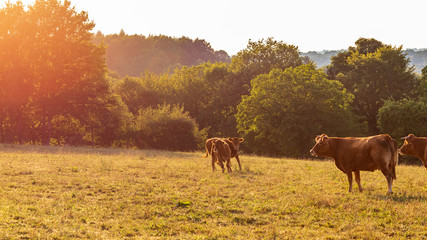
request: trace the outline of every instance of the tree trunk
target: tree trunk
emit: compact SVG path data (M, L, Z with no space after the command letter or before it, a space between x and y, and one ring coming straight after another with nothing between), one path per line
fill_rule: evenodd
M48 114L46 114L44 125L44 130L42 142L43 145L48 145L50 144L51 136L51 125L52 117Z

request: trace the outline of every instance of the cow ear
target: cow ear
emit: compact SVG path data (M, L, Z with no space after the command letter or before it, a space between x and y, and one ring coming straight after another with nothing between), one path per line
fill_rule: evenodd
M325 134L322 134L321 139L322 142L325 142L328 138L329 137Z
M411 140L415 138L415 135L413 134L409 134L408 136L400 138L406 140Z
M240 143L244 141L244 138L240 138L239 141Z
M228 141L233 142L233 138L229 137L228 140Z

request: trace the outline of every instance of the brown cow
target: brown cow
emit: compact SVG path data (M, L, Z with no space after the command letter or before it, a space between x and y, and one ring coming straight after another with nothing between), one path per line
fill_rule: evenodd
M206 158L207 158L210 153L210 151L212 148L212 142L216 140L223 140L228 143L229 146L231 151L231 158L235 157L239 165L239 170L242 170L241 165L238 154L240 143L244 141L244 139L243 138L235 137L232 137L228 138L211 138L206 140L205 146L206 152L206 156L203 157ZM211 160L214 161L214 159Z
M215 171L215 163L217 163L222 168L223 174L225 170L224 167L224 163L226 164L227 170L228 172L232 172L230 158L231 160L231 150L227 142L223 140L219 139L215 139L214 141L213 139L211 146L211 150L210 152L212 156L212 170Z
M396 179L395 167L398 160L397 145L395 140L386 134L378 135L374 136L357 138L353 137L342 138L338 137L329 137L323 134L315 138L316 143L310 152L313 156L329 157L333 158L338 169L347 174L349 183L349 192L352 192L352 172L353 172L360 191L363 191L360 182L360 171L372 171L380 169L386 178L388 183L388 193L392 194L392 187L393 179Z
M413 134L409 134L408 136L401 138L406 140L405 141L401 148L399 149L399 153L402 155L408 155L416 157L420 159L423 163L427 170L427 138L425 137L417 137Z

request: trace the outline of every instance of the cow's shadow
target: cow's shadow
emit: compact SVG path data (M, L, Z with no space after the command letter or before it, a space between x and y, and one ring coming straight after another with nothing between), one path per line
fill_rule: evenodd
M399 203L410 203L414 201L426 201L427 199L427 197L426 196L418 195L410 195L394 193L395 194L387 195L378 195L380 194L371 195L371 198L379 200L387 200Z
M233 174L235 177L242 178L252 178L256 176L264 175L264 173L263 172L259 170L255 170L251 169L248 167L243 167L242 171L235 168L233 170Z

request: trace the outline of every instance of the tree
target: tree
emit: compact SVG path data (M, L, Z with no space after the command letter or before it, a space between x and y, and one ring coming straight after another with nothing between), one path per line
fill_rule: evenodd
M403 52L401 47L393 47L389 45L385 45L374 39L367 39L361 38L356 43L356 47L350 47L347 52L342 52L332 59L331 65L328 69L328 74L331 79L339 80L355 97L353 104L353 109L356 114L365 118L368 124L370 134L377 134L379 131L377 127L377 117L378 111L387 99L392 99L399 100L413 95L416 82L415 74L413 72L413 67L408 66L410 61Z
M2 131L0 133L0 141L13 142L17 141L19 142L23 141L24 137L28 130L25 126L26 121L27 105L34 87L31 83L31 78L29 66L26 62L31 56L28 52L18 51L21 47L32 43L26 38L30 30L28 21L25 17L26 13L21 2L14 4L7 2L5 8L0 9L0 78L0 126Z
M250 90L250 81L261 74L267 74L273 69L285 69L291 67L296 67L303 64L303 60L299 54L298 47L286 44L281 41L277 41L272 38L265 39L254 42L249 40L247 48L237 53L232 59L231 67L232 71L236 73L236 79L242 87L241 88L241 95L247 95Z
M400 101L386 101L383 107L379 109L378 117L379 115L378 121L381 132L388 133L394 138L398 139L411 133L420 136L427 136L427 101L416 100L412 99L404 99Z
M382 132L388 133L392 136L398 139L411 133L420 136L427 136L427 67L422 68L422 75L420 79L416 93L416 97L412 98L407 98L397 101L390 100L385 102L385 104L379 109L378 120L379 127Z
M353 98L352 94L348 93L338 81L328 80L325 74L319 70L312 64L307 64L295 68L291 67L284 70L274 69L268 74L260 75L251 82L252 89L249 96L244 96L242 101L238 108L237 120L239 129L246 137L245 143L254 153L285 156L296 156L307 155L314 138L317 134L326 133L331 135L358 134L354 118L349 110L349 106Z
M235 79L235 75L230 70L229 64L217 62L218 63L207 63L191 67L184 67L181 69L176 69L174 73L170 76L169 83L173 86L170 95L165 97L167 103L181 105L197 122L201 129L208 129L209 136L234 136L237 134L235 116L237 104L241 102L241 96L237 90L241 87Z
M118 82L114 86L114 90L121 98L127 106L129 110L134 116L138 115L139 110L149 107L154 107L164 102L164 98L162 93L158 92L156 86L159 80L159 76L155 74L150 74L148 73L140 78L132 77L125 77Z
M420 79L419 84L417 91L417 96L418 96L420 100L427 102L427 66L425 66L422 70L422 75Z
M85 111L97 98L108 95L109 86L104 77L106 69L104 57L105 52L102 45L96 46L91 41L93 22L89 20L87 12L77 12L70 1L44 0L37 0L25 10L20 2L13 4L6 4L5 8L1 10L1 20L0 41L4 41L6 48L13 47L13 52L7 50L3 58L7 57L0 71L1 85L6 87L1 92L17 93L22 90L21 94L15 96L23 95L16 104L7 103L8 119L15 118L19 120L23 114L13 114L12 108L31 117L32 124L28 129L33 129L38 137L33 136L32 141L39 137L43 143L48 145L53 134L52 125L53 119L70 114L77 119L82 119Z

